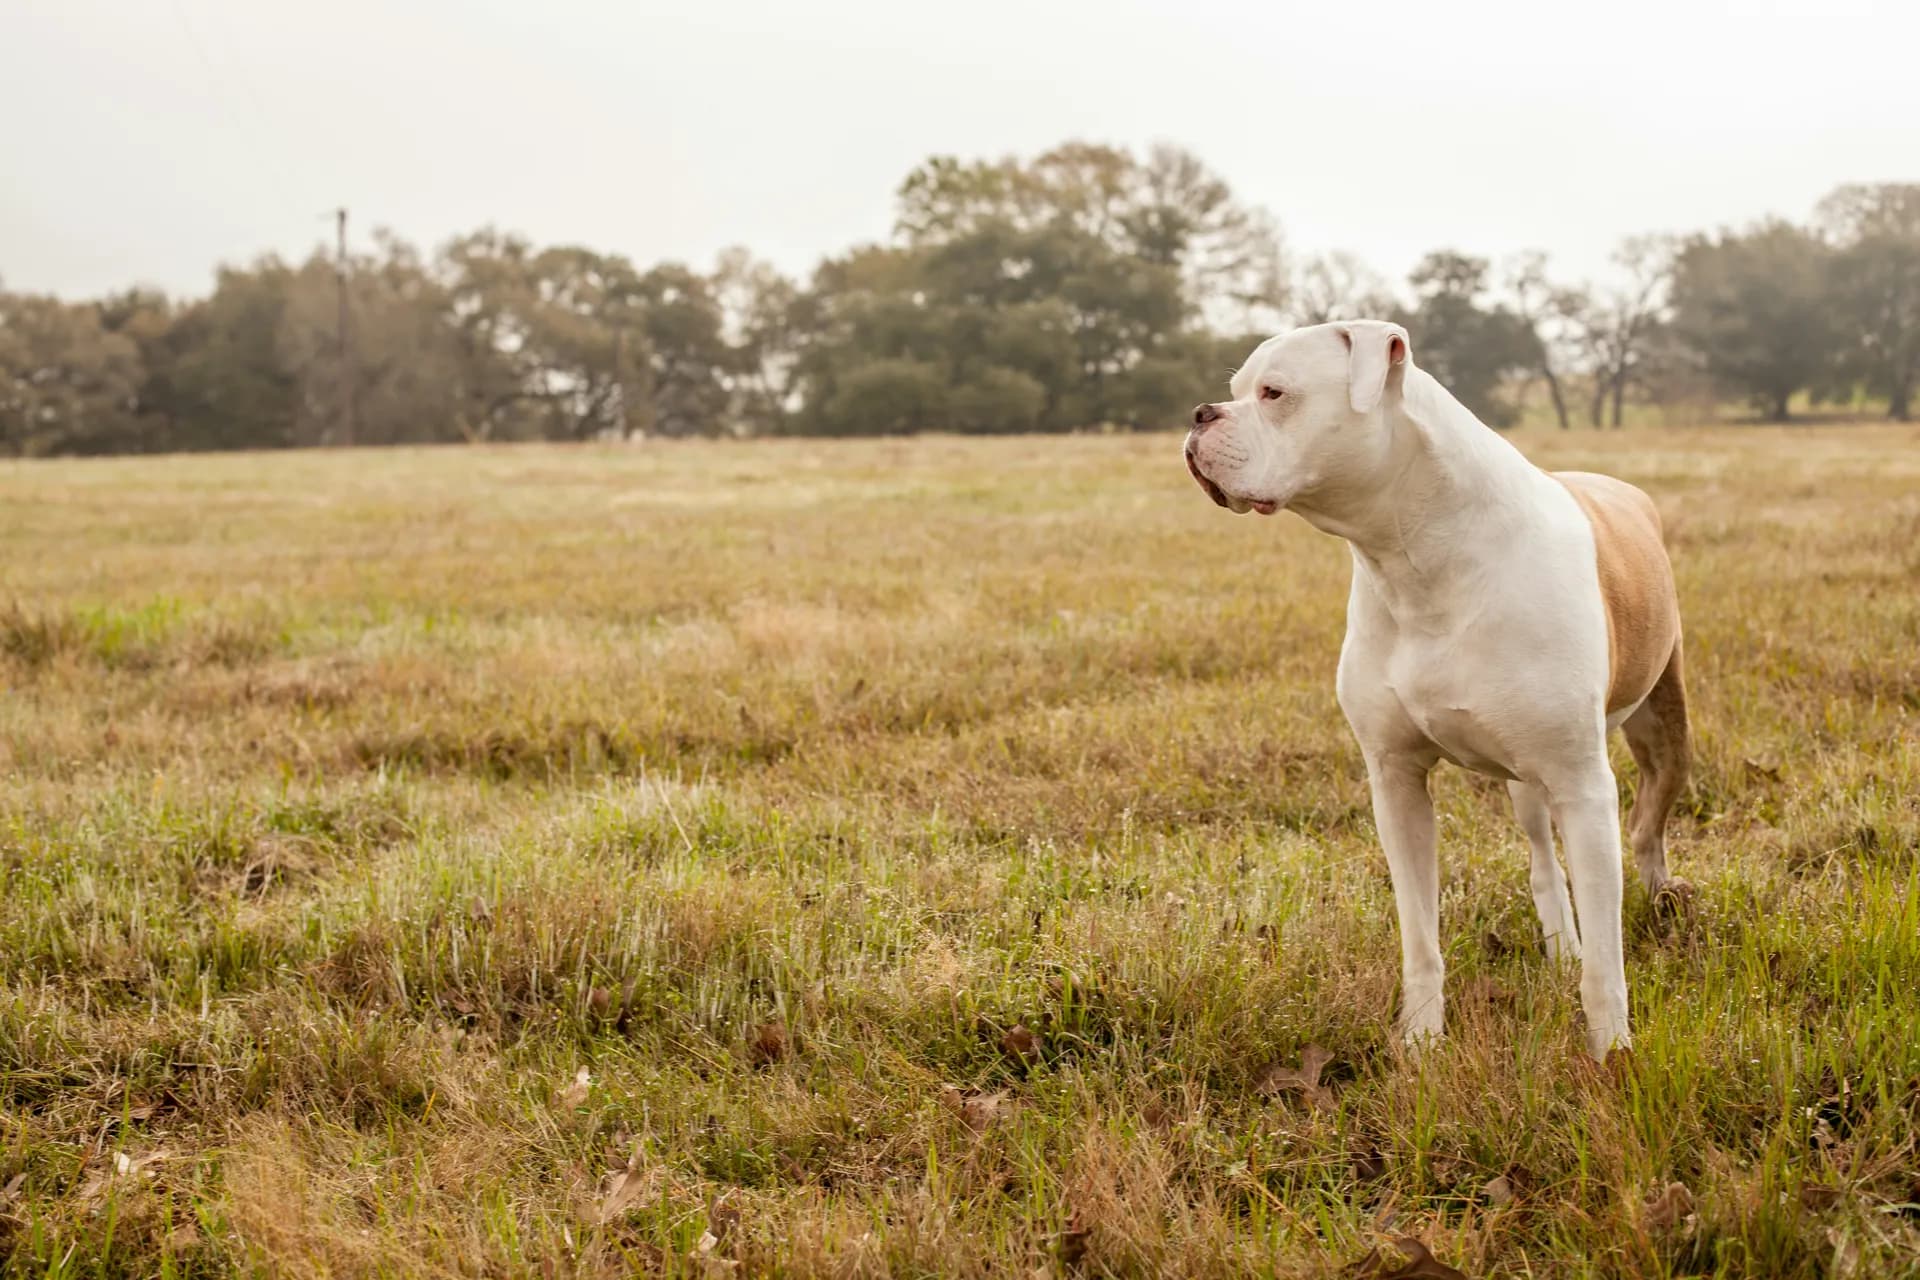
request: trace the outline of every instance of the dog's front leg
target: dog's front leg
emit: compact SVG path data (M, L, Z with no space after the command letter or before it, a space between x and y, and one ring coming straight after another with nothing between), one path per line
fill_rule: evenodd
M1547 789L1564 841L1582 949L1581 994L1590 1054L1602 1061L1611 1048L1630 1046L1621 921L1623 870L1616 783L1604 756L1575 779Z
M1395 897L1403 955L1403 1004L1400 1032L1412 1049L1442 1033L1444 1011L1442 954L1439 943L1439 884L1434 813L1428 789L1429 764L1391 757L1367 760L1376 825L1388 863Z

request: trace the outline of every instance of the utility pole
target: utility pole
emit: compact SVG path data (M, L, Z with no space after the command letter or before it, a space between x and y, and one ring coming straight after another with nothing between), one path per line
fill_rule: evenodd
M338 296L337 336L340 395L337 443L348 447L355 443L357 428L356 382L351 341L351 319L346 238L348 210L342 206L335 211L337 238L336 273Z
M626 377L626 333L623 316L621 327L615 329L614 375L616 402L616 418L618 437L623 443L627 440L629 430L628 407L628 391Z

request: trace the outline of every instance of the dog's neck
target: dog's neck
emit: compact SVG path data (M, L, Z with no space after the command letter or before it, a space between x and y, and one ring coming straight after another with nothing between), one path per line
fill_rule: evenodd
M1362 483L1318 492L1290 506L1318 528L1344 538L1353 549L1357 570L1368 574L1393 613L1405 621L1453 613L1470 602L1473 582L1520 536L1533 505L1526 499L1543 474L1498 433L1487 427L1428 374L1409 367L1398 396L1384 410L1391 438L1379 470Z

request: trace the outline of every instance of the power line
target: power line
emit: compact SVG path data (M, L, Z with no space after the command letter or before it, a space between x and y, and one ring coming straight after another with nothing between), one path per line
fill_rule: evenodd
M244 135L245 149L264 151L261 166L270 173L283 201L289 205L299 202L279 140L259 131L269 116L260 97L251 82L237 66L217 68L181 0L171 0L171 9L185 39L199 62L212 106L236 137ZM231 108L228 87L236 83L247 100L250 111L236 113Z

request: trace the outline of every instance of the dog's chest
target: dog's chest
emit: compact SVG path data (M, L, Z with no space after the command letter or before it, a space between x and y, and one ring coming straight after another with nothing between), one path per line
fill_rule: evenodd
M1500 704L1503 682L1484 670L1479 656L1448 643L1427 640L1396 643L1384 673L1385 682L1414 726L1449 760L1463 767L1509 779L1516 777L1514 745L1500 728L1510 717L1503 715Z

